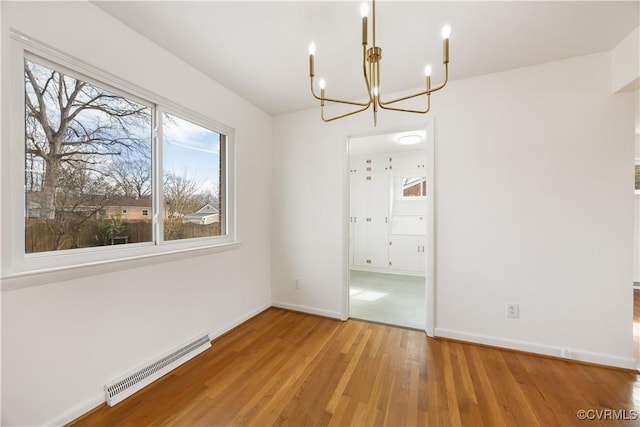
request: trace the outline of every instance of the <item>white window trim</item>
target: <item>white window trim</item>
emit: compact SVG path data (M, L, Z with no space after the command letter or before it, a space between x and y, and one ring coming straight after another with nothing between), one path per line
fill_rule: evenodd
M2 254L0 267L1 290L8 290L49 283L70 278L98 274L122 269L123 265L135 262L133 266L167 261L167 256L178 259L187 254L191 256L238 248L236 233L235 158L234 129L207 117L56 50L17 32L11 32L8 77L2 81L8 83L8 104L3 105L5 113L2 117L2 140L12 144L2 144L2 168L4 175L2 182L1 248ZM29 254L25 254L24 227L25 196L24 191L24 58L33 55L71 70L91 82L138 100L146 105L150 103L156 108L156 113L166 111L225 135L225 162L226 179L224 184L226 219L225 235L163 242L155 220L152 242ZM159 211L158 183L154 182L154 205L152 215L156 216ZM161 154L153 152L154 166L158 168ZM161 150L161 140L153 145Z

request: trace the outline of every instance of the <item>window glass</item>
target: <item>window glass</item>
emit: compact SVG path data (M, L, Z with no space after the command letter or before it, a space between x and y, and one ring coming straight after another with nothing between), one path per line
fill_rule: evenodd
M402 198L413 197L419 197L426 196L426 177L414 176L402 178Z
M152 225L150 219L128 215L126 221L121 215L133 207L152 209L151 134L153 109L111 91L31 60L25 60L24 70L25 94L25 252L30 253L128 243L152 241Z
M224 235L224 218L221 214L223 202L223 167L224 135L212 130L168 113L164 113L162 118L163 128L163 154L164 240L171 240Z

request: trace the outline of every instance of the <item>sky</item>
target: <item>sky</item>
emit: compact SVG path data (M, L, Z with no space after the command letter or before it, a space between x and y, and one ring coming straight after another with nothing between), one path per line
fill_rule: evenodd
M200 187L204 190L213 190L217 195L217 189L219 177L220 145L220 135L216 132L169 114L165 113L163 119L163 161L165 173L172 172L178 175L186 174L188 178L195 179L200 183Z
M173 173L197 181L202 192L210 191L217 195L218 191L220 156L220 134L201 126L180 118L175 115L163 113L163 167L164 173ZM88 129L94 129L108 121L108 116L103 112L93 109L88 109L79 114L75 119ZM59 125L60 108L57 104L56 84L47 85L50 92L46 100L48 122L55 128ZM129 132L137 138L146 139L150 137L151 131L149 120L136 120L130 123ZM31 69L37 77L40 87L45 87L45 82L51 75L52 69L28 60ZM34 90L28 83L25 88L27 94L36 104ZM75 78L66 76L69 88L73 87ZM104 156L101 161L106 165L114 159ZM96 85L88 85L103 93L110 93ZM149 108L147 118L151 113L151 108ZM43 139L45 133L40 132Z

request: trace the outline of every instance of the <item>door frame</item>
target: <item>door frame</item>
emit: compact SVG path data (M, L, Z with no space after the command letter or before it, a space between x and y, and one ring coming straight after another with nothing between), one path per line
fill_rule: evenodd
M426 174L427 180L427 221L426 225L425 300L426 315L425 322L425 334L430 337L435 337L436 302L435 297L436 282L435 259L435 204L436 200L435 181L435 123L433 117L415 126L404 126L400 128L388 129L372 132L347 135L346 140L346 148L344 152L343 199L343 227L342 231L343 243L343 263L341 305L341 320L347 320L350 316L349 309L350 243L350 158L350 139L407 131L425 128L427 143L425 164L427 168Z

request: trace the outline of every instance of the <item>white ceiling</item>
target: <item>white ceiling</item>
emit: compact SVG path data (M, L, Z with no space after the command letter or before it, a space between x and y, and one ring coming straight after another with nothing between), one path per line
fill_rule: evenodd
M361 25L358 2L350 1L193 1L95 1L99 7L236 93L273 115L314 107L316 103L309 93L307 46L312 39L318 46L315 60L316 76L327 80L327 95L340 98L362 98L364 94L361 63ZM377 6L377 44L384 50L381 64L382 90L387 93L419 87L424 84L423 67L430 62L434 68L434 85L441 76L441 28L445 23L452 26L450 76L455 80L576 56L609 50L640 24L640 1L473 2L397 1L378 1Z

